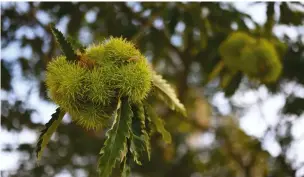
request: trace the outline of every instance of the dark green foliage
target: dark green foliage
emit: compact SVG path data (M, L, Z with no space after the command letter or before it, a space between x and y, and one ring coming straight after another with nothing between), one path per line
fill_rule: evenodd
M70 36L69 37L68 35L67 40L72 46L75 52L76 51L78 50L82 53L86 52L85 51L85 46L84 46L77 40Z
M231 97L237 90L239 86L239 85L241 82L243 74L240 72L238 72L232 79L231 81L224 90L226 98L227 97Z
M267 8L266 15L267 13L267 18L265 26L266 35L270 37L271 36L273 27L275 23L275 6L274 8L275 3L273 2L268 2L267 4Z
M282 2L280 5L280 17L279 21L281 24L294 25L303 25L304 21L304 12L299 10L294 10L294 11L290 8L288 3L286 2ZM302 3L302 7L303 9L303 5Z
M150 159L151 148L150 145L150 137L147 133L146 127L145 124L145 119L146 119L144 111L143 106L142 104L139 104L132 107L134 115L134 116L132 120L132 127L131 125L132 130L130 148L130 150L134 157L134 161L141 166L141 162L140 158L145 154L147 154L148 158Z
M67 60L70 61L76 61L77 59L77 55L75 51L73 49L71 43L67 40L65 38L61 32L57 29L56 28L54 25L50 25L50 27L57 41L60 46L62 51L66 57Z
M304 112L304 98L297 97L293 96L290 96L287 100L287 101L283 109L283 113L286 114L294 114L298 116L302 115Z
M2 60L1 61L1 89L8 90L12 89L11 88L11 77L12 79L11 73L7 67L6 65L5 67L6 63Z

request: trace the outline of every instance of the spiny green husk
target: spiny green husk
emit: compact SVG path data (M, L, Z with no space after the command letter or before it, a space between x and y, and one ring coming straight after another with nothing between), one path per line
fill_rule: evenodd
M243 48L247 46L248 45L253 44L255 43L255 39L245 33L240 32L236 32L234 33L233 33L221 44L219 48L219 52L226 66L232 70L238 70L241 66L242 64L240 59Z
M276 52L274 47L271 43L264 39L261 39L256 42L256 44L249 46L244 49L242 53L241 58L244 62L244 66L240 69L250 77L254 78L258 78L263 82L272 82L276 81L280 74L282 69L282 66L278 58L277 52Z
M115 107L116 102L118 95L128 97L131 103L136 103L142 101L148 94L151 88L152 77L151 70L146 59L132 44L121 38L110 38L109 40L101 44L90 46L83 54L79 54L79 61L67 61L65 57L61 56L56 58L50 62L47 68L46 81L47 87L50 93L51 99L69 113L76 122L87 128L98 129L107 124Z
M125 62L132 57L142 57L140 52L136 49L133 43L129 42L122 38L115 38L111 37L108 41L105 41L104 46L104 59L106 60L113 61L118 63L122 63Z
M279 59L278 52L280 53L279 48L276 50L275 45L270 42L266 39L256 39L243 32L235 32L230 35L221 45L219 49L220 54L226 67L233 72L241 71L249 77L253 79L257 79L264 83L275 82L279 77L282 69L282 65Z

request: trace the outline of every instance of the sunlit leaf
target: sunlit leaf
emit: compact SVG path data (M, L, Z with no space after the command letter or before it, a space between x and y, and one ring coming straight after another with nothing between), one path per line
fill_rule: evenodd
M114 121L111 128L110 128L106 134L107 139L106 140L103 147L100 152L100 157L98 163L98 170L100 177L109 177L117 161L117 160L121 160L121 154L125 147L127 142L127 138L131 137L130 136L130 129L132 116L133 114L130 106L128 102L127 98L123 98L121 101L119 100L116 110L113 116L114 116Z
M157 96L162 100L173 110L175 110L181 113L185 116L187 114L184 106L179 100L177 97L175 92L173 88L168 84L166 80L162 78L162 76L157 74L154 72L153 71L152 80L156 96Z
M48 123L46 123L45 128L42 130L40 135L38 141L36 149L36 156L38 161L40 160L42 153L44 149L48 143L53 133L54 133L61 122L65 114L66 113L59 108L57 108L55 113L53 115L52 113L52 118L50 119Z
M157 116L157 115L153 109L147 104L145 104L146 109L150 118L151 118L151 122L155 125L156 131L160 133L165 141L165 142L170 143L171 143L172 139L170 133L165 129L164 124L165 124L163 120Z

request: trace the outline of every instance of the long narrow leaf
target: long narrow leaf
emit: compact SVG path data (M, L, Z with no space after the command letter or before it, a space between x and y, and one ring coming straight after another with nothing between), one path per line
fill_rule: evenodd
M77 56L75 51L74 51L72 46L70 42L66 40L62 33L57 29L56 28L54 25L50 25L50 27L52 31L52 32L60 46L62 51L65 55L67 60L70 61L75 61L77 60Z
M46 123L45 128L42 130L40 135L38 141L36 149L36 153L37 161L39 161L41 157L42 153L44 149L48 143L53 133L54 133L61 122L65 114L66 113L59 108L57 108L55 113L53 115L52 113L52 118L50 119L48 123Z
M123 159L123 163L122 161L121 166L122 171L121 173L121 177L129 177L131 169L130 165L131 163L131 152L129 150L130 146L131 142L130 144L130 139L128 139L127 142L127 146L126 146L128 150L125 157Z
M162 78L162 76L157 74L154 72L153 71L152 80L153 84L156 95L157 96L162 100L173 110L175 110L181 113L185 116L186 116L186 111L184 105L179 101L173 88L168 84L166 80Z
M135 105L131 107L134 114L133 118L132 119L132 123L131 130L132 128L130 140L130 152L132 153L134 162L138 164L139 165L141 165L140 157L143 151L144 153L145 149L145 145L143 139L141 139L141 119L138 117L140 116L138 113L138 107L139 106Z
M125 157L123 164L123 166L122 175L120 176L124 177L128 177L130 175L130 171L131 171L130 167L127 163L128 159L126 158Z
M145 112L143 104L139 104L138 106L137 113L139 120L140 118L141 124L141 138L144 142L146 150L148 157L149 161L150 159L151 152L150 137L147 132L146 127L146 123Z
M167 143L171 143L172 140L171 137L170 133L165 129L164 125L164 121L160 118L157 115L147 103L145 106L148 114L151 119L152 123L154 124L157 131L161 134L163 138Z
M122 101L119 101L117 108L114 114L114 121L112 126L108 132L106 134L107 138L105 142L103 147L100 152L101 155L99 159L98 165L98 169L100 177L109 177L115 165L117 160L121 160L121 154L125 147L127 142L127 138L131 137L130 136L130 129L132 116L133 114L130 106L127 99L123 97Z

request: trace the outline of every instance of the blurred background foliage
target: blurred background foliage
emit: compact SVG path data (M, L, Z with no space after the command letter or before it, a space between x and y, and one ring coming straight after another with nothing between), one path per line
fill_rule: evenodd
M17 45L17 50L10 50L10 54L17 57L4 58L8 55L1 56L1 129L19 134L24 129L39 131L47 120L39 120L32 118L37 112L36 108L28 105L30 95L39 93L39 98L43 101L49 101L44 81L45 67L50 60L61 53L48 27L48 23L55 23L64 34L78 39L85 45L98 42L110 36L122 36L130 40L136 41L136 46L147 56L154 68L175 86L179 97L186 107L189 115L187 118L172 112L155 100L151 100L166 123L167 129L172 133L173 144L165 144L157 134L152 139L152 161L144 160L143 166L133 166L132 176L163 177L194 177L213 176L260 177L264 176L275 177L293 177L303 167L303 163L296 163L288 154L293 144L300 140L295 138L291 131L296 120L303 118L304 102L304 95L299 93L304 83L304 63L303 4L298 2L251 2L250 6L261 5L266 6L266 23L258 23L249 15L237 9L231 3L219 2L188 3L176 2L163 3L157 2L134 3L70 2L19 2L17 3L1 3L1 50ZM2 148L3 152L20 152L17 170L1 171L2 176L34 177L55 176L64 172L70 176L97 176L96 169L97 155L103 143L105 130L98 132L87 131L69 121L65 121L59 128L44 154L40 166L35 165L34 143L19 143L16 147L6 143ZM260 36L282 42L287 46L287 50L280 58L283 65L283 71L278 81L267 85L251 81L240 72L225 89L221 89L218 77L206 85L206 79L221 58L218 51L220 45L232 31L243 31L255 36ZM284 95L285 102L278 114L278 122L268 126L261 137L250 136L240 127L239 118L247 113L249 107L261 104L262 98L249 105L239 104L243 94L250 91L257 93L263 88L269 96ZM274 28L280 25L292 27L303 31L293 40L287 35L278 37L273 32ZM17 75L32 88L24 94L24 98L17 97L12 83ZM278 155L271 155L262 144L270 133L280 148ZM225 95L229 111L224 114L219 105L213 101L215 96L221 94ZM292 85L293 91L287 88L288 85ZM119 176L117 169L113 176ZM250 119L257 119L254 115Z

